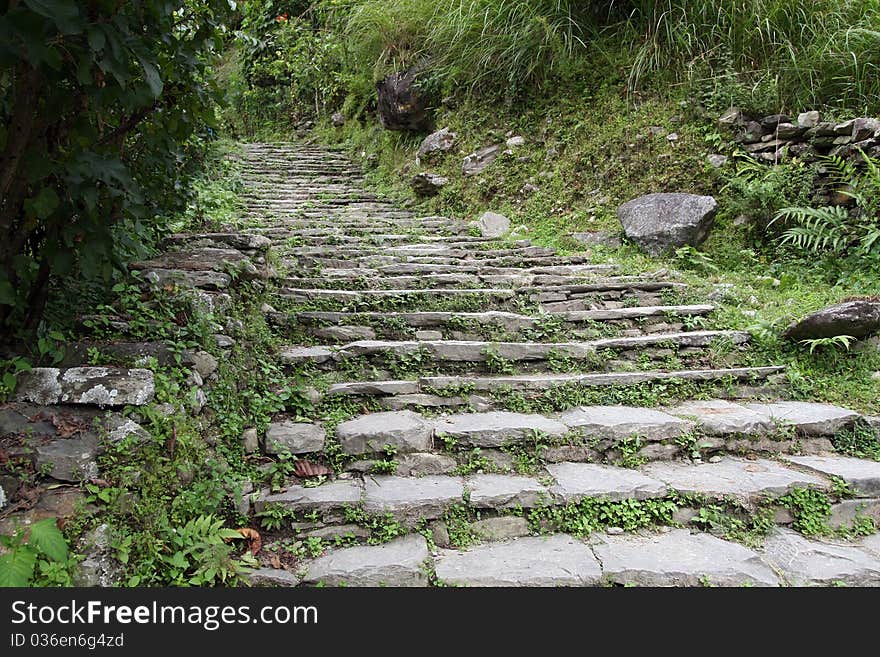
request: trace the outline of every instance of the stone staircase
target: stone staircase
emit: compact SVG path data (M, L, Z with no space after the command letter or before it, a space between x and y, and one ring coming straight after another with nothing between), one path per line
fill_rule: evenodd
M593 263L589 254L562 255L524 240L484 238L467 223L442 217L420 217L364 191L362 177L340 153L292 144L249 144L243 157L251 231L271 238L278 265L277 288L266 317L284 343L277 356L293 375L311 383L318 410L313 424L279 417L264 436L263 449L317 461L333 454L341 471L326 481L291 480L281 491L260 491L254 509L286 508L299 538L319 537L342 545L292 570L262 569L253 576L254 583L352 585L683 585L880 584L879 536L847 542L811 539L784 526L798 523L778 502L794 490L825 491L835 503L829 522L839 529L858 516L880 518L880 464L833 454L832 437L870 419L827 404L785 401L784 368L755 361L747 332L709 329L714 306L691 299L687 287L661 272L623 276L615 265ZM701 505L709 499L744 510L771 509L777 527L761 545L749 547L699 530ZM652 530L630 531L607 525L598 532L561 533L558 515L585 509L593 502L647 510L669 504L669 515ZM385 543L362 517L380 518L400 536ZM455 549L454 531L465 534L467 549Z
M843 432L880 430L880 421L844 408L788 399L784 367L764 362L749 348L750 335L715 325L714 306L663 270L631 276L614 264L596 264L589 253L562 255L519 238L489 239L465 221L417 215L366 191L363 175L343 154L313 146L282 144L244 144L240 162L246 186L244 228L236 231L171 237L167 254L131 266L147 281L190 286L207 308L223 311L241 280L259 280L271 294L263 311L279 342L277 357L292 378L306 386L315 409L309 421L280 414L245 452L261 451L266 461L285 455L332 467L332 475L291 477L280 488L255 491L251 500L256 522L268 514L284 519L282 529L263 536L263 567L251 576L252 583L266 585L487 585L880 585L880 535L865 530L880 525L880 463L834 453L834 440ZM24 377L17 393L21 423L52 404L144 405L153 399L152 373L144 370L40 368ZM218 362L204 352L182 356L194 372L198 409L211 402L209 379ZM807 537L804 499L821 500L826 538ZM321 556L284 556L289 543L319 542ZM91 466L98 447L86 454L77 451L76 470ZM227 349L235 341L218 325L217 343Z

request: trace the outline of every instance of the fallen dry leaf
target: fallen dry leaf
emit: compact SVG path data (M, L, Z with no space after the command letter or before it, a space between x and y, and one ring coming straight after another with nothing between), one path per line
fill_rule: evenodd
M314 463L306 460L299 460L295 463L294 470L295 474L299 477L314 477L328 475L332 474L332 470L321 464Z
M254 557L260 550L262 546L261 536L257 531L251 528L238 528L236 531L248 540L248 549Z
M270 563L273 568L280 569L282 565L280 559L277 554L273 554L270 559Z

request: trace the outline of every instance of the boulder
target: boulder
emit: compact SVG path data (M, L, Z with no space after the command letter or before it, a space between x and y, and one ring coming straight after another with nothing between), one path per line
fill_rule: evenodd
M417 69L412 68L405 71L392 74L377 83L378 103L378 112L380 121L383 127L389 130L421 132L430 129L431 122L427 106L427 100L416 88Z
M480 217L478 221L478 226L482 237L495 238L501 237L510 231L511 223L509 219L503 215L491 212L484 212Z
M632 200L619 207L617 214L627 237L651 255L659 255L667 249L681 247L686 245L697 246L707 239L712 227L717 209L717 203L713 197L678 193L661 193L649 195Z
M864 338L880 329L880 300L863 299L849 301L831 306L815 312L790 325L783 334L789 340L801 340L832 337L840 335L848 335L857 338Z
M334 127L340 127L344 126L345 122L345 118L341 113L337 112L331 115L331 122Z
M429 197L438 194L441 189L449 183L449 179L430 172L422 172L414 176L411 181L411 185L415 193L421 197Z
M450 132L448 128L444 128L434 132L426 137L422 142L418 151L417 157L420 159L438 153L443 153L452 149L455 143L457 135L453 132Z
M498 156L501 152L501 145L491 145L479 149L464 158L462 166L462 173L467 176L479 174L489 166Z

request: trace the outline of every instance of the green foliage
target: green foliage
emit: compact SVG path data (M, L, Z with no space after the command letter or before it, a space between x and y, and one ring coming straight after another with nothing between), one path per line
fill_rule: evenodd
M798 342L809 347L809 353L812 354L818 349L826 349L832 351L840 349L844 351L849 351L850 346L857 338L847 335L830 336L823 338L805 339Z
M880 60L880 8L873 2L840 2L836 0L819 0L806 4L775 0L755 0L721 3L704 0L632 0L619 6L621 13L627 12L627 32L637 45L630 76L630 87L635 88L647 75L660 74L681 79L695 74L716 78L723 104L744 104L765 111L787 106L816 107L833 102L855 106L876 106Z
M849 456L872 459L880 462L880 436L875 428L860 422L849 429L843 429L833 436L832 443L836 451Z
M779 210L771 223L779 221L787 227L781 236L780 243L789 244L806 252L815 253L829 252L839 255L853 254L861 256L880 256L880 165L861 151L863 169L858 169L855 164L838 156L830 156L823 159L831 174L833 182L840 186L840 193L854 202L855 207L852 211L844 205L836 205L820 207L786 207Z
M375 545L385 543L395 538L406 534L407 530L391 513L381 514L371 514L359 507L348 507L343 510L346 523L355 523L369 530L370 534L367 540L368 544Z
M226 0L187 0L180 6L160 0L132 3L82 3L75 0L55 0L51 3L28 0L9 4L0 19L0 199L0 334L33 333L38 327L53 285L64 279L107 282L126 260L143 254L163 230L163 221L186 196L186 154L196 133L206 133L213 120L214 93L206 74L222 21L230 8Z
M826 524L831 512L831 503L826 493L813 489L797 488L780 498L779 502L791 512L795 519L793 527L804 534L809 535L827 535L830 531Z
M0 559L0 587L51 586L71 586L71 572L77 561L71 556L67 541L58 527L54 517L35 522L26 528L20 528L11 536L0 536L0 545L3 549Z
M606 527L618 527L628 531L658 525L672 525L672 516L678 507L674 500L664 498L641 500L629 499L617 501L594 498L585 498L575 503L570 503L564 506L538 506L529 512L528 519L533 530L538 531L563 532L582 537Z
M251 567L256 565L256 561L248 552L237 559L234 555L235 548L228 541L240 540L244 537L235 530L224 528L224 520L210 515L196 517L162 537L164 543L160 558L163 565L162 576L173 586L204 586L233 583ZM129 585L136 586L138 581L129 581Z
M255 516L259 521L262 528L271 531L277 531L296 519L295 514L288 508L281 504L276 504L270 503L265 505L262 511L257 512Z

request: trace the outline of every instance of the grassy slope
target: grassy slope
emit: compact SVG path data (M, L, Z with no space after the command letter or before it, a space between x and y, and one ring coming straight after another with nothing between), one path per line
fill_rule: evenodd
M786 345L777 337L789 321L848 296L880 293L880 280L864 271L830 271L827 263L780 254L774 246L757 242L734 220L742 208L741 193L726 184L738 168L734 158L720 170L709 165L705 155L716 152L733 153L733 147L715 129L716 114L675 92L664 97L626 98L624 80L606 80L595 92L559 88L554 95L516 106L474 101L455 107L440 107L436 124L458 133L457 148L440 160L416 165L415 156L421 137L385 132L374 122L348 121L342 129L322 124L316 130L322 140L346 146L357 158L375 154L369 179L377 189L412 204L418 212L474 218L487 209L505 214L536 243L568 251L583 250L567 234L587 230L620 231L614 212L620 203L646 193L675 191L714 194L720 205L716 228L700 254L653 260L627 245L615 250L592 248L598 262L616 262L631 273L671 268L692 285L692 300L704 302L713 284L727 283L735 286L710 321L714 327L751 328L756 334L755 363L780 362L788 364L795 394L806 398L841 403L872 413L880 413L880 382L870 376L880 368L880 351L873 348L809 353L805 346ZM465 179L460 171L462 157L477 147L503 141L508 132L524 136L527 142L511 156L502 156L481 175ZM407 184L411 176L424 169L449 177L451 182L438 197L417 203ZM540 189L530 195L521 190L528 181ZM648 127L663 127L661 135L651 135ZM673 144L665 136L674 131L679 137Z

